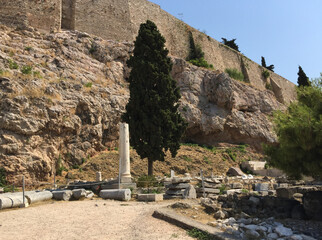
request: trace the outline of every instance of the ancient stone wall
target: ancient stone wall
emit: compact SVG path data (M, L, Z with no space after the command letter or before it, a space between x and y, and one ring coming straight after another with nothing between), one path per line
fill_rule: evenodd
M0 0L0 23L11 26L27 25L26 6L26 2L23 0L17 0L13 1L7 0Z
M43 30L50 31L59 31L61 27L61 0L26 0L26 5L27 19L30 26Z
M28 22L31 26L50 31L58 31L61 27L67 29L83 31L107 39L122 41L133 41L137 35L140 24L149 19L156 23L160 31L167 41L166 45L171 55L185 59L188 55L189 47L189 35L191 31L196 43L200 45L205 53L205 58L209 63L213 64L216 70L224 71L228 68L233 68L243 73L247 82L259 89L264 91L266 85L270 84L275 95L280 102L287 103L295 99L295 95L294 84L274 73L272 71L268 80L262 76L263 68L240 53L222 44L203 33L191 27L163 10L157 5L146 0L45 0L20 0L16 1L0 0L1 7L0 12L0 22L7 24L22 24Z
M247 81L252 85L261 90L264 90L266 83L270 84L278 100L283 103L288 103L296 98L294 84L282 77L272 72L269 79L264 79L262 75L263 68L259 65L240 53L222 44L203 33L191 27L163 10L157 5L146 0L129 0L130 11L132 27L133 40L137 34L140 24L144 22L148 19L155 22L163 36L166 38L166 45L171 55L186 59L188 55L189 45L189 32L192 32L195 42L200 45L205 53L205 58L209 63L213 64L216 70L224 71L228 68L234 68L243 73Z
M129 9L128 0L76 0L76 6L75 13L76 17L75 22L75 29L99 36L106 39L123 40L132 40L133 33L131 29Z

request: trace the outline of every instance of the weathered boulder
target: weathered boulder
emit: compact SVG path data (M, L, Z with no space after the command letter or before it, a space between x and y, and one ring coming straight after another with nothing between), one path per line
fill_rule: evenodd
M188 121L187 138L195 142L209 144L220 141L233 142L238 143L243 142L260 147L260 142L276 142L276 137L272 130L272 125L267 116L274 110L279 109L285 109L285 107L277 101L274 95L271 91L260 91L246 84L233 80L226 74L198 68L187 63L181 59L174 59L173 77L177 80L181 90L182 97L180 110L183 115Z
M244 174L240 168L236 167L232 167L228 170L227 175L232 176L243 176Z
M183 197L185 199L195 199L197 198L196 189L192 186L194 185L190 185L184 190Z

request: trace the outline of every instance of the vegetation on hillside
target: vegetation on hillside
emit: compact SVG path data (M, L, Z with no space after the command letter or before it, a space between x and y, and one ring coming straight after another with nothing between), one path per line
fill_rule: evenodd
M273 72L274 72L274 68L275 68L273 64L272 64L268 66L266 65L266 61L264 57L262 55L261 59L261 63L262 67L263 67Z
M226 38L222 38L223 41L222 42L223 44L239 52L240 52L239 49L238 45L235 43L236 39L228 40Z
M165 47L165 40L158 30L156 25L151 21L148 20L145 24L141 24L139 32L135 42L134 53L126 63L132 69L129 78L130 99L126 107L126 112L122 117L125 122L129 123L130 127L130 132L131 144L133 147L142 158L148 158L148 175L153 175L153 161L164 161L165 154L169 149L173 157L176 156L177 152L180 147L180 140L186 128L186 123L178 111L178 102L181 96L175 80L171 76L172 63L168 56L168 51Z
M227 68L225 71L230 77L236 80L240 81L244 81L245 77L244 77L243 73L234 68Z
M297 88L298 98L298 102L292 103L288 108L286 112L277 111L274 115L275 130L278 137L278 145L265 146L265 151L269 158L269 165L282 169L290 176L296 178L301 178L302 175L312 176L316 178L322 178L322 73L320 78L313 81L312 86L304 86Z
M204 53L201 48L200 45L196 45L193 37L192 32L189 32L189 45L190 43L189 56L187 57L187 61L188 61L194 65L199 67L210 68L208 69L213 69L213 65L208 63L204 58Z

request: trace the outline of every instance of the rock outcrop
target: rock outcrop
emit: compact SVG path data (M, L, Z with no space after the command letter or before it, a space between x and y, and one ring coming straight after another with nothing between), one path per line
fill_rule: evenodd
M177 80L181 90L182 97L180 110L183 115L189 124L186 134L187 139L195 142L207 144L213 144L217 142L247 143L259 147L262 142L276 142L276 137L272 130L272 125L268 117L274 110L281 109L285 109L285 106L278 102L270 90L261 91L245 83L231 79L226 73L215 72L193 66L181 59L174 59L173 77Z
M77 31L68 31L52 34L41 33L31 28L22 30L14 30L0 25L0 162L0 167L5 169L9 182L18 182L22 174L30 181L47 181L62 166L71 167L78 165L97 152L112 146L118 138L118 124L129 97L126 79L129 72L125 62L133 48L133 43L109 41ZM182 95L180 110L189 124L186 136L188 140L210 144L223 141L230 142L241 142L257 145L261 142L275 142L275 136L271 131L271 124L268 118L274 109L282 109L286 107L278 102L270 90L261 91L249 85L231 79L226 74L195 67L178 58L173 58L174 65L173 75L181 89Z

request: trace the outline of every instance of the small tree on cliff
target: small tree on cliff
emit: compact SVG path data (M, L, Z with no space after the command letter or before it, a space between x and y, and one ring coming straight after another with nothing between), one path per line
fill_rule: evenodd
M177 154L177 150L181 147L179 143L186 127L186 123L178 112L178 100L181 98L179 89L170 74L172 67L171 59L167 57L168 51L165 47L165 40L158 30L155 24L149 20L145 23L141 24L139 32L135 42L135 46L133 56L127 61L127 65L132 69L129 78L130 98L126 108L126 112L122 117L125 122L129 123L131 144L140 156L142 158L148 158L148 175L153 175L153 162L158 160L163 161L166 153L169 149L173 157Z
M226 38L222 38L223 41L221 42L225 45L228 46L233 49L239 52L240 52L239 49L238 45L235 43L236 39L228 40Z
M265 59L262 55L261 60L261 65L265 68L273 72L274 72L274 68L275 68L273 64L272 64L268 66L267 67Z
M298 76L298 80L297 82L299 87L304 86L310 86L310 82L309 79L303 70L301 66L299 66Z

